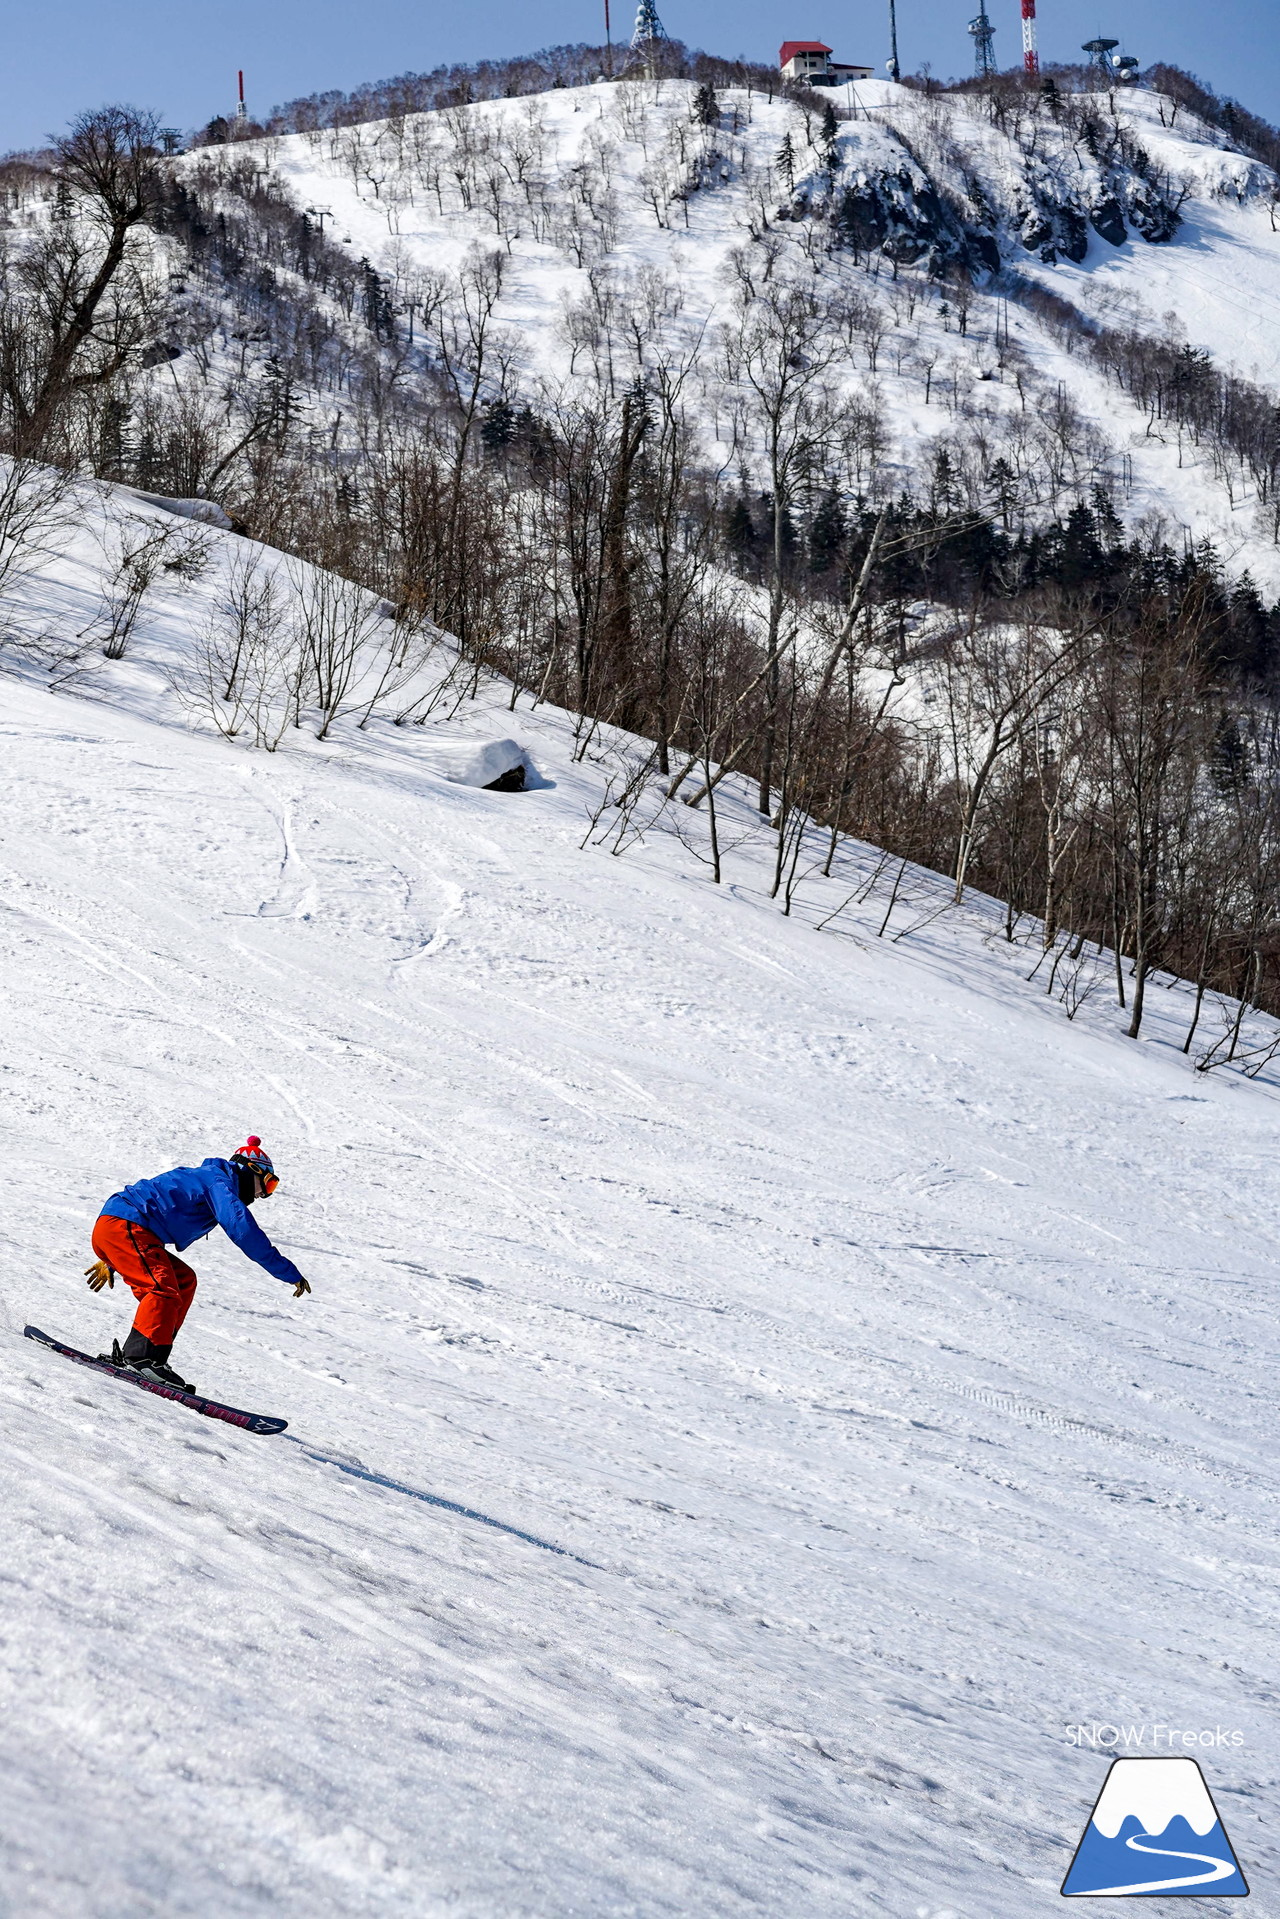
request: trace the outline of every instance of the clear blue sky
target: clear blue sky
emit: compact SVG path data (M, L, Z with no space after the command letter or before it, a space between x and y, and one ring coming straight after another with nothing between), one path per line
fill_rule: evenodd
M115 99L158 109L171 124L191 129L233 105L236 68L244 67L251 110L263 111L293 96L455 61L532 51L543 45L602 38L603 0L479 0L447 6L403 0L218 0L213 5L168 0L46 0L42 6L11 6L4 39L5 84L0 112L0 150L37 143L79 110ZM1039 0L1040 45L1045 58L1075 59L1080 42L1100 31L1116 37L1145 64L1158 57L1187 68L1273 122L1280 121L1280 45L1274 4L1244 0ZM887 0L851 9L829 0L657 0L669 33L716 52L772 59L782 38L818 37L833 44L839 57L881 65L887 54ZM927 63L941 77L970 71L972 50L965 28L978 0L898 0L900 48L904 69ZM1020 44L1019 0L988 0L1001 65L1016 64ZM629 33L635 0L612 0L615 38Z

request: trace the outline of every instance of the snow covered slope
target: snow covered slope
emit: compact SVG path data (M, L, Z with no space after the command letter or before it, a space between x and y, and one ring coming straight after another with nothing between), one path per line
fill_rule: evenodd
M920 878L881 941L887 885L817 932L873 864L855 847L787 920L766 900L767 854L728 807L724 887L668 833L616 857L582 842L607 769L573 757L569 722L491 691L450 725L299 737L273 756L183 730L154 667L198 614L198 591L146 618L128 657L54 698L31 680L1 679L0 1124L9 1195L0 1222L0 1493L3 1509L0 1909L18 1919L397 1915L875 1915L1017 1919L1050 1907L1107 1763L1067 1738L1079 1721L1241 1733L1200 1758L1262 1911L1275 1881L1276 1263L1280 1113L1274 1085L1195 1078L1175 1049L1174 1011L1135 1047L1105 1014L1066 1022L982 902L948 917ZM20 1337L29 1320L95 1351L128 1324L128 1295L91 1296L81 1280L95 1208L126 1179L233 1147L252 1127L284 1174L265 1221L316 1288L300 1302L217 1239L195 1250L202 1285L177 1357L202 1389L289 1419L286 1436L258 1441L64 1364ZM459 742L503 736L527 747L545 783L517 796L451 782Z
M1273 387L1279 379L1280 239L1273 226L1275 175L1154 91L989 102L978 94L927 95L882 81L832 93L844 117L828 149L812 111L731 88L721 91L717 126L692 123L693 83L629 81L193 152L178 163L185 179L203 178L210 209L218 167L258 166L281 179L333 244L372 264L401 314L430 306L423 278L447 284L478 251L497 250L504 278L496 309L507 393L546 408L592 365L612 327L608 378L626 379L624 310L648 315L649 347L698 364L709 449L728 474L751 470L752 449L735 438L714 351L741 288L794 276L821 286L842 344L838 381L875 424L844 481L850 493L927 486L938 449L973 473L974 503L991 509L983 475L997 454L1010 462L1041 514L1056 512L1103 479L1130 525L1158 521L1170 538L1212 539L1235 570L1250 569L1268 597L1280 591L1273 511L1245 473L1222 475L1209 452L1145 413L991 272L1010 267L1107 325L1205 350L1220 368ZM317 432L341 415L341 396L313 395Z

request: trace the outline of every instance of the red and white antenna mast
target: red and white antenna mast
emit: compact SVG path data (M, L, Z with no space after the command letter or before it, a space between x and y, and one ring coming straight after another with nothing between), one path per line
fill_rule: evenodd
M238 95L237 120L244 122L247 118L244 90L244 77L243 70L238 70ZM1024 8L1028 1L1024 0Z
M1039 67L1036 33L1036 7L1035 0L1021 0L1023 59L1026 72L1033 75L1038 73Z

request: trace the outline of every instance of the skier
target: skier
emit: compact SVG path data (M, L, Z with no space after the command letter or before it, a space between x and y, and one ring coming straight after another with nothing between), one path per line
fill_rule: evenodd
M135 1369L143 1378L191 1392L195 1390L168 1365L171 1351L198 1284L194 1271L166 1247L171 1244L179 1253L219 1224L242 1251L276 1278L293 1286L295 1298L311 1292L308 1281L274 1246L246 1209L274 1193L280 1182L258 1136L253 1135L227 1159L209 1157L198 1167L182 1167L130 1185L107 1200L93 1230L92 1247L98 1259L85 1271L90 1289L99 1293L119 1272L140 1303L123 1349L117 1341L104 1360Z

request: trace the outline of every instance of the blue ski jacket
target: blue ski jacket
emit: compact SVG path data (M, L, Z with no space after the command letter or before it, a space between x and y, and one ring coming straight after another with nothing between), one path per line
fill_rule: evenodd
M245 1254L282 1282L293 1285L303 1277L293 1263L277 1250L239 1198L237 1169L226 1159L208 1158L198 1167L179 1167L150 1179L136 1181L106 1201L101 1210L104 1216L130 1221L145 1228L180 1252L219 1225Z

